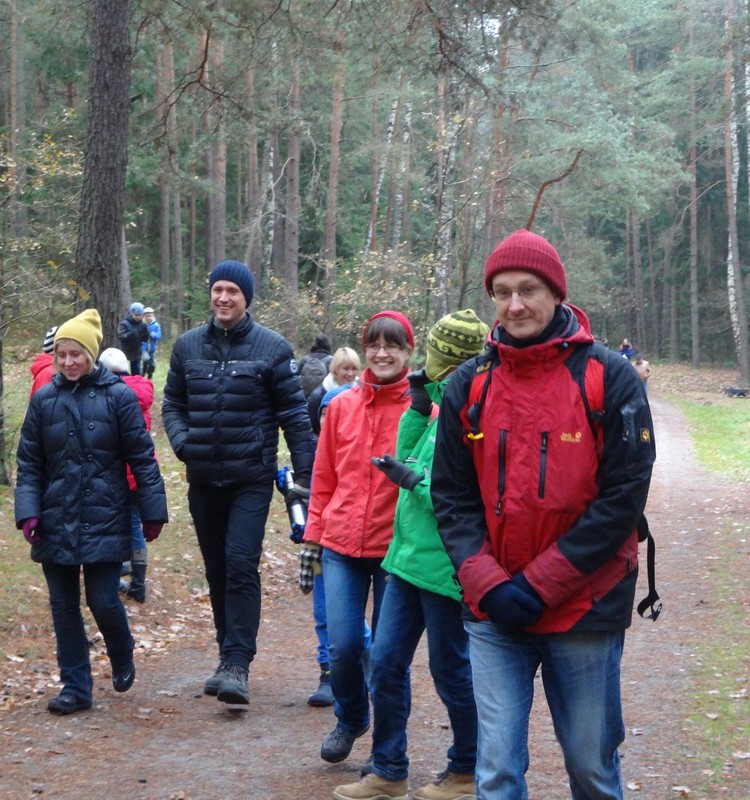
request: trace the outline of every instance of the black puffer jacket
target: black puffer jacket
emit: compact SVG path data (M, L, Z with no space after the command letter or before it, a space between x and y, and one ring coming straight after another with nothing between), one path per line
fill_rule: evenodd
M204 485L219 486L275 480L279 430L283 429L297 478L310 479L314 454L313 436L291 344L279 334L256 323L248 312L243 320L231 330L220 329L211 321L180 336L173 348L162 408L165 427L175 454L187 465L187 481Z
M32 557L35 561L65 565L125 561L131 556L130 494L126 473L128 463L137 481L141 516L144 521L168 521L164 484L154 454L154 447L134 392L104 367L99 366L94 372L74 383L59 374L32 396L24 421L17 453L18 468L15 495L15 515L17 528L26 519L36 516L40 521L41 542L32 546Z
M143 343L149 341L149 328L147 323L134 320L129 313L126 317L121 320L118 326L118 338L120 343L120 347L129 361L134 361L141 358L142 348Z

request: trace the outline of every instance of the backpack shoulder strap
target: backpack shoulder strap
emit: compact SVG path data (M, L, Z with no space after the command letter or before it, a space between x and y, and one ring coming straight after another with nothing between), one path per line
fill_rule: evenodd
M481 430L480 423L481 415L491 381L493 369L500 363L496 351L485 354L478 359L476 371L470 386L467 408L467 416L470 428L465 437L472 441L483 438L484 435Z
M605 364L606 356L604 346L598 342L587 345L577 347L567 360L566 365L573 378L579 386L589 425L595 438L600 452L603 445L601 423L606 413L604 405L605 391Z
M638 615L656 621L661 612L663 604L659 602L660 598L655 586L655 544L645 513L639 521L637 526L639 542L647 541L647 562L648 594L637 606ZM650 608L650 614L646 613Z

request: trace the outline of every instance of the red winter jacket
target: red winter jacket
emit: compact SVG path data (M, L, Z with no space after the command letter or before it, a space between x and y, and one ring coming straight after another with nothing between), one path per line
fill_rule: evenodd
M142 376L136 375L120 375L122 379L135 393L145 421L146 429L150 434L152 422L152 418L150 410L152 406L154 398L154 390L152 382ZM127 476L129 485L131 491L137 491L137 486L129 466L127 468Z
M53 361L55 357L50 353L39 353L31 364L30 368L33 378L33 382L30 392L29 399L44 385L50 382L55 373Z
M395 452L398 427L401 416L410 403L409 384L405 375L395 383L382 385L371 383L371 373L366 369L359 378L359 384L335 397L329 406L323 422L314 464L310 503L304 540L315 542L346 556L383 558L393 535L393 524L399 488L371 463L369 458Z
M511 345L499 327L492 334L493 353L466 362L451 378L441 407L431 484L438 529L458 574L468 608L479 618L486 619L479 606L487 592L521 571L546 603L544 613L530 631L544 633L575 629L608 630L626 628L631 619L638 560L636 526L645 506L654 456L653 430L648 404L639 379L627 360L608 350L604 368L604 416L601 422L602 444L598 446L586 412L581 391L566 362L575 349L593 342L586 315L571 306L561 307L561 333L541 343L519 348ZM480 419L481 438L470 438L469 401L472 381L483 386L488 372L491 376Z

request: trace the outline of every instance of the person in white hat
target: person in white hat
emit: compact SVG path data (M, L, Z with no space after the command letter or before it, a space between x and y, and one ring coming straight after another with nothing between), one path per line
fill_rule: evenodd
M137 487L132 471L128 468L127 473L129 486L131 491L131 533L132 547L130 561L130 584L122 582L121 588L129 598L142 604L146 599L147 545L144 535L137 493ZM106 348L99 357L99 363L118 376L132 389L136 396L143 415L147 431L151 431L152 416L151 411L154 398L154 388L152 382L145 377L129 374L129 366L125 354L117 348Z

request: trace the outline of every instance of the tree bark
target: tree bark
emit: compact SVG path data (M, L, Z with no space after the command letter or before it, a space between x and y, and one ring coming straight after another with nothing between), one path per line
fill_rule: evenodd
M734 6L733 0L727 0L726 9L727 63L724 76L724 92L727 108L727 118L724 124L724 152L726 201L728 226L727 279L728 299L740 375L740 380L743 386L748 385L750 361L748 357L748 331L742 277L740 268L735 193L736 179L738 172L738 157L736 143L736 120L734 115L733 50L732 42Z
M290 313L284 331L291 341L297 341L299 237L300 215L299 168L301 146L298 127L299 101L299 53L293 52L291 59L291 83L288 99L289 124L287 140L287 157L285 169L286 191L285 237L283 279L286 287Z
M260 173L258 157L258 138L255 111L255 84L254 73L252 69L247 74L248 121L247 126L247 168L246 189L247 217L246 262L253 273L258 288L262 288L262 218L264 203L260 191Z
M89 111L81 202L81 215L75 260L80 306L95 306L101 315L105 342L115 343L117 327L123 308L117 277L119 272L124 211L129 107L129 91L132 57L129 35L129 0L91 0L91 52L89 68Z
M333 315L331 307L333 293L336 281L336 268L337 250L336 245L337 223L338 188L341 136L343 124L343 107L345 80L345 61L343 57L345 46L344 32L340 32L333 44L333 50L335 62L332 90L330 140L330 159L322 257L325 272L324 283L325 322L324 331L331 336L333 325Z

